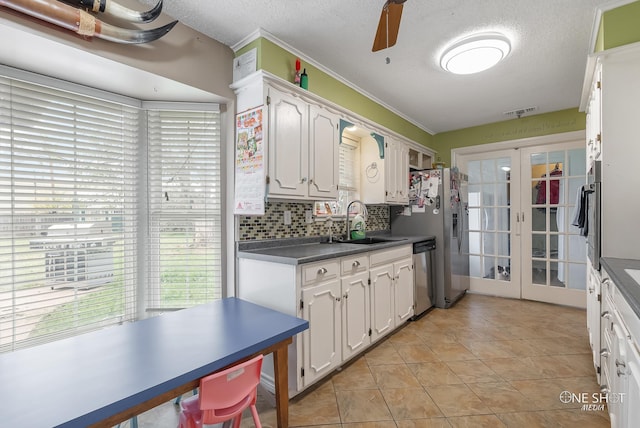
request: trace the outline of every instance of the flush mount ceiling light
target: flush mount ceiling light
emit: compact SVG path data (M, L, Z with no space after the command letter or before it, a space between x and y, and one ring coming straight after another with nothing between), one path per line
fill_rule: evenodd
M471 74L486 70L492 67L507 56L510 51L510 42L508 38L499 33L484 33L472 36L455 43L445 50L440 61L441 67L445 70L455 74Z

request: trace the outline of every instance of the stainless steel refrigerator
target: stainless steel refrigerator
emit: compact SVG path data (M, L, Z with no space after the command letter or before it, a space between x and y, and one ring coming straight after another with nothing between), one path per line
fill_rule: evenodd
M431 235L436 236L435 265L435 307L448 308L464 295L469 288L469 262L467 176L454 168L413 171L410 177L410 206L404 207L391 207L391 234L396 236Z

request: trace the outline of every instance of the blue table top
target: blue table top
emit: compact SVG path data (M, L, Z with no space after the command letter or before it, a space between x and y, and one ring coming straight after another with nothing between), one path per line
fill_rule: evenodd
M227 298L203 305L34 347L0 355L0 425L8 427L42 428L53 427L85 427L180 386L218 370L290 337L308 328L309 322L235 298Z

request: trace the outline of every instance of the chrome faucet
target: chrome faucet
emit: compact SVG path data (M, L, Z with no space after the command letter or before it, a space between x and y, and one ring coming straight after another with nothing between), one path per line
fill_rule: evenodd
M358 203L361 205L362 209L362 213L366 222L368 214L366 206L362 201L358 200L353 200L347 205L346 216L346 222L345 220L346 226L346 240L351 240L349 226L349 216L350 208L354 203Z

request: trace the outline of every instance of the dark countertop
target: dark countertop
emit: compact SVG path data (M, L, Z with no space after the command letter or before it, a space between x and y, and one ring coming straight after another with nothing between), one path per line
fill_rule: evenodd
M251 259L272 262L295 265L308 263L382 249L390 248L402 245L411 244L435 238L431 236L391 236L387 234L367 234L367 237L379 237L388 239L392 241L365 245L346 243L327 243L327 237L283 239L239 242L237 254L239 258Z
M602 266L607 272L629 305L638 317L640 317L640 286L624 269L640 270L640 260L630 259L623 259L604 257L601 261Z

